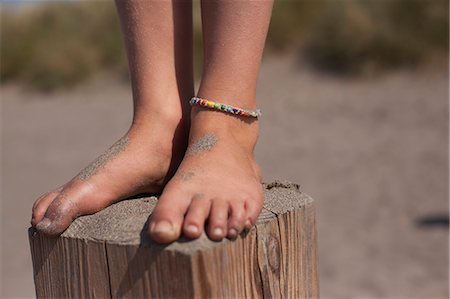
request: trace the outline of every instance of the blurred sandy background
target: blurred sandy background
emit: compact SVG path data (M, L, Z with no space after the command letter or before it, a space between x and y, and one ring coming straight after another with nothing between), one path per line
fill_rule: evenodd
M257 158L263 169L265 180L286 179L299 183L303 191L315 198L317 205L321 294L323 298L449 298L448 254L449 112L448 91L448 1L394 0L387 1L280 1L276 3L258 87L258 101L263 113ZM119 29L112 2L106 1L40 4L10 2L1 5L1 124L2 128L1 157L1 298L34 298L31 261L27 236L32 203L40 194L65 182L110 145L127 129L131 119L131 94ZM200 48L198 13L196 9L196 47Z

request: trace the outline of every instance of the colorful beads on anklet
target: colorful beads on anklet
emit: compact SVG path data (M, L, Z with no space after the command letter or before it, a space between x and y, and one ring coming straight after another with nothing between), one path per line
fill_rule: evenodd
M253 110L248 110L240 108L225 104L214 102L209 100L203 99L197 97L193 97L189 102L191 106L196 105L225 112L241 116L248 117L252 117L257 118L261 116L261 113L259 109Z

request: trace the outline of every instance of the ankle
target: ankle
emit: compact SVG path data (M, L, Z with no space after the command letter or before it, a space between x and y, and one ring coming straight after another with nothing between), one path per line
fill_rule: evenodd
M243 145L248 150L252 152L256 144L259 132L259 124L258 120L254 118L238 116L221 111L207 110L204 108L196 107L192 107L191 120L190 139L193 140L197 139L208 133L212 133L216 134L220 137L233 140L237 143Z
M218 129L237 131L242 131L251 136L257 136L259 128L258 119L251 117L238 115L222 111L214 110L204 107L193 105L191 111L191 121L200 121L204 123L212 122L214 126ZM245 110L255 110L256 102L254 89L250 88L244 90L240 90L227 88L215 89L211 87L206 88L206 84L202 82L202 85L198 93L198 98L203 99L222 104L227 105Z
M222 84L216 87L215 82L221 82L217 81L209 79L210 80L203 80L198 91L197 97L217 102L220 102L228 105L235 106L240 108L249 109L255 109L256 101L256 88L254 84L245 84L243 83L237 86L233 84L234 85L226 85Z
M180 91L175 87L168 87L166 91L157 90L151 92L146 89L146 92L142 91L138 94L137 92L133 94L134 98L134 106L133 125L145 126L149 124L153 125L159 123L169 126L176 126L181 123L189 128L190 116L190 109L189 100L194 95L193 86L192 89L186 88Z
M158 128L170 130L175 128L180 125L187 126L188 127L190 122L189 113L186 108L181 108L179 103L176 105L164 105L164 103L160 103L162 107L140 107L136 109L133 116L132 125L134 127L139 127L146 128L144 127Z

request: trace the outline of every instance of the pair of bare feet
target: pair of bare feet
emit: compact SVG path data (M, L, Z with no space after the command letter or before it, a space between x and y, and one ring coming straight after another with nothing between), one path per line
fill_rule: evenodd
M205 231L211 240L220 240L225 237L234 238L244 229L249 229L255 222L261 210L263 201L259 168L254 159L253 152L258 133L258 122L215 111L193 108L190 116L183 116L183 111L166 113L153 113L139 120L135 120L127 133L109 149L65 185L40 197L34 204L31 223L39 231L47 235L54 236L63 232L76 217L97 212L117 201L141 193L162 193L149 220L149 233L152 239L160 243L169 243L183 235L189 238L197 238Z
M39 198L34 205L31 224L46 235L57 235L63 232L77 216L96 212L117 201L140 193L162 193L150 218L149 233L156 242L169 243L184 235L189 238L198 238L206 228L206 234L215 241L227 237L234 238L244 229L254 224L262 207L263 201L260 172L253 155L258 133L258 121L225 113L196 107L190 110L188 102L194 94L193 61L193 30L192 1L179 0L167 1L115 0L128 57L134 104L134 119L129 131L107 151L64 186ZM259 1L201 1L203 52L203 69L197 96L247 109L255 109L257 80L273 4L272 0Z

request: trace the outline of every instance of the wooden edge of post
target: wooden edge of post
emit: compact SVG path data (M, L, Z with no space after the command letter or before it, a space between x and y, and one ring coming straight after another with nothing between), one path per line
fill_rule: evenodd
M314 200L301 191L296 184L277 181L263 185L265 201L263 209L256 224L251 230L244 232L235 240L210 241L204 233L198 240L188 240L183 238L168 245L161 245L150 240L146 233L146 222L157 201L156 196L122 201L96 214L80 217L58 238L49 238L39 234L34 228L29 228L29 236L37 298L77 298L81 297L100 298L132 297L167 298L185 298L234 297L257 298L273 297L286 298L319 298L317 239Z

